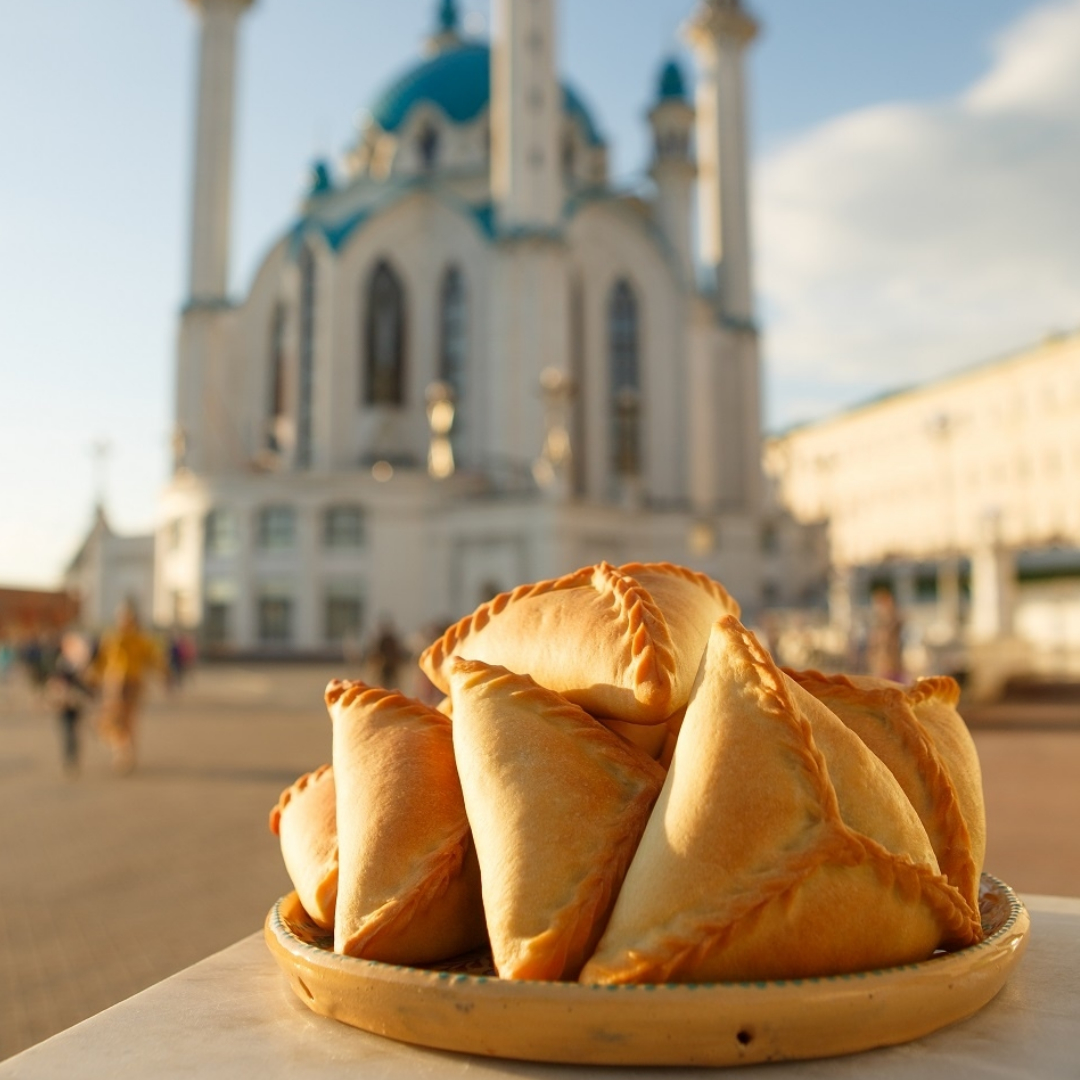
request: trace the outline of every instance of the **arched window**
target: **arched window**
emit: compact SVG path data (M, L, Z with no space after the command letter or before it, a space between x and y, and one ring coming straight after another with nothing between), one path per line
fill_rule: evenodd
M624 278L616 283L609 302L609 362L612 469L617 476L636 476L641 472L640 430L641 407L638 304L631 286Z
M304 246L300 259L301 294L300 299L300 336L297 399L296 455L295 460L297 468L310 468L312 447L312 409L315 335L316 287L316 263L314 253L309 246Z
M363 394L363 402L368 405L388 405L399 406L404 404L405 382L405 348L406 318L404 289L397 275L386 261L381 261L376 267L370 281L367 306L365 343L366 349Z
M273 451L281 450L281 422L286 415L285 398L285 363L284 348L285 314L284 305L279 303L275 307L271 323L267 410L267 425L266 446Z
M438 129L432 123L428 123L421 129L417 142L421 165L427 171L433 170L437 163L440 146L440 137Z
M573 185L576 172L576 147L572 135L568 134L563 138L562 151L562 169L564 181L567 185Z
M464 276L458 267L452 266L447 269L442 280L439 315L439 365L438 378L453 388L456 398L460 401L464 386L465 370L467 354L467 309Z

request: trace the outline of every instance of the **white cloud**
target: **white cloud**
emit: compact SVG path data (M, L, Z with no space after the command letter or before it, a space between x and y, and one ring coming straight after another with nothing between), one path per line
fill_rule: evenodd
M814 395L819 405L848 403L871 387L887 387L932 378L958 366L1000 355L1041 338L1047 331L1080 325L1080 0L1038 7L1000 37L991 71L956 99L930 105L892 104L843 116L776 150L758 163L756 197L757 272L766 318L765 350L772 388L771 424L802 418L792 389L815 379L831 392Z

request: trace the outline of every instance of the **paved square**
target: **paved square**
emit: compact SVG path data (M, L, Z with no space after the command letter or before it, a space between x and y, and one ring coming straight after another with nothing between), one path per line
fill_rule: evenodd
M82 773L68 780L61 771L59 722L18 679L0 685L0 1060L176 972L258 928L273 900L290 888L267 817L281 790L302 773L330 759L330 723L321 699L324 686L342 668L206 666L177 695L153 692L143 716L139 769L127 778L112 775L107 756L84 719ZM987 868L1022 891L1080 895L1080 716L1056 713L1047 729L1033 730L1023 709L1003 727L976 731L988 801L989 833Z

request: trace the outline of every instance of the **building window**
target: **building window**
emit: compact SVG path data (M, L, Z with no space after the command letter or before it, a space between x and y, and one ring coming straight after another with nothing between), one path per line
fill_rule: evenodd
M365 536L364 517L363 510L357 506L336 506L326 509L324 517L324 545L328 548L358 548L363 546Z
M307 468L311 466L312 446L312 412L317 285L315 256L310 247L305 246L302 251L300 261L301 291L300 306L300 345L299 354L296 447L295 461L298 468Z
M223 508L214 508L206 516L204 523L205 553L210 556L222 556L234 553L237 546L236 519L231 512Z
M449 267L444 274L441 287L439 339L440 343L439 366L439 379L452 387L456 399L460 401L464 387L467 350L467 306L464 276L458 267Z
M568 186L572 186L574 181L576 170L576 147L572 136L568 135L563 139L562 150L562 169L564 181Z
M437 128L429 123L422 128L417 141L420 161L424 170L431 171L437 163L440 146L440 137Z
M324 639L329 643L358 642L361 638L363 618L362 590L358 582L334 582L327 585L325 596L324 617Z
M283 449L281 436L283 423L286 417L285 396L285 359L284 354L285 312L284 305L279 303L275 307L271 325L269 366L268 421L266 440L267 448L276 452Z
M203 635L204 644L208 647L219 647L229 643L231 631L232 608L231 604L225 601L207 601L204 608Z
M398 276L385 260L376 266L369 285L366 317L364 389L364 403L368 405L384 405L399 406L404 404L405 372L405 344L406 322L404 289Z
M257 621L259 642L265 645L288 645L292 639L292 623L293 605L292 598L283 591L272 589L261 592L258 598Z
M295 536L295 515L293 509L287 506L271 506L262 508L259 512L257 522L257 546L262 550L284 550L293 547Z
M639 349L639 317L637 301L628 282L620 279L613 289L609 305L609 354L611 441L612 469L617 476L635 476L641 473L640 424L641 403Z
M169 551L176 551L181 547L183 531L181 519L175 519L168 524L166 532Z

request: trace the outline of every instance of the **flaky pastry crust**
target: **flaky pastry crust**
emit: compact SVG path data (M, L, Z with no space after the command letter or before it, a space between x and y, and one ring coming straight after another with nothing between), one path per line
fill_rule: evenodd
M372 688L358 682L332 681L325 697L333 722L340 873L335 923L335 951L390 963L417 964L442 960L480 946L484 939L478 868L454 762L450 720L441 713L395 691Z
M449 667L454 710L454 746L480 863L487 923L496 969L505 978L555 980L575 978L597 942L664 777L655 762L556 693L539 687L531 678L477 661L458 659Z
M967 903L939 872L932 849L916 814L890 773L828 709L779 671L756 639L731 616L714 628L663 791L628 872L604 937L581 975L581 982L658 982L801 977L854 971L927 958L942 941L970 944L981 931Z
M269 816L269 829L280 838L283 861L302 905L316 924L327 929L333 927L338 881L338 848L336 822L336 794L332 767L327 764L302 776L283 792Z
M721 585L702 575L667 563L633 564L617 569L604 562L555 579L524 585L497 597L454 625L422 654L419 664L431 681L445 693L449 687L447 665L454 656L482 661L528 675L594 715L635 723L657 724L686 702L711 622L738 607Z
M967 901L973 912L977 914L981 859L976 863L969 830L948 765L943 759L929 730L920 722L912 705L935 696L933 687L924 687L910 695L904 687L886 680L785 669L785 673L837 715L889 769L916 810L930 840L942 872ZM947 685L940 688L948 695Z

